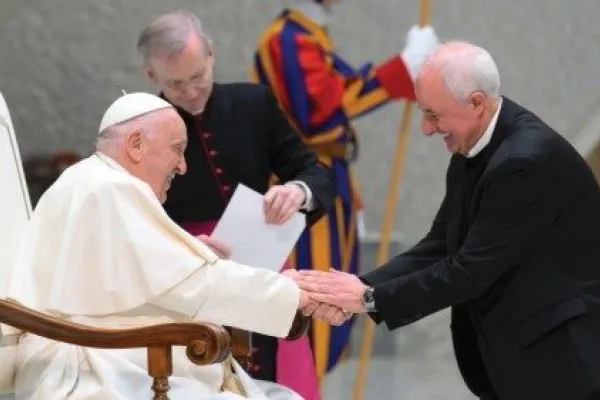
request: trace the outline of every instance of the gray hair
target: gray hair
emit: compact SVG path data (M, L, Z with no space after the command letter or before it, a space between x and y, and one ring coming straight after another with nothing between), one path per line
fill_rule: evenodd
M426 64L438 68L441 72L443 82L450 93L454 96L457 101L464 103L473 92L481 92L489 98L496 99L500 98L500 79L497 66L491 55L485 49L467 42L456 41L444 43L433 52Z
M146 64L152 55L163 53L170 57L179 54L183 49L190 34L194 33L203 40L207 50L212 46L212 40L203 28L200 20L194 13L184 10L179 10L174 12L161 15L145 28L143 29L138 38L137 47L138 51Z
M155 131L154 127L158 121L156 120L162 116L161 110L157 110L157 111L144 114L114 125L109 126L99 133L96 142L96 150L109 154L117 150L129 133L137 130L147 137L153 135Z

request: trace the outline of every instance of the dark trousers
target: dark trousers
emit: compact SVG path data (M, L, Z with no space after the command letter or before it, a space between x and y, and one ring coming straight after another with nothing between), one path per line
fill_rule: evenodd
M267 336L255 333L253 333L252 338L253 346L255 350L253 357L254 370L250 374L253 378L272 382L276 382L276 362L277 338Z

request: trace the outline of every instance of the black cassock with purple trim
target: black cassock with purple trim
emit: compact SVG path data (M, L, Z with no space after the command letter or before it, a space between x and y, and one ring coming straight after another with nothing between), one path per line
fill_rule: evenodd
M194 116L181 109L177 109L187 126L188 144L185 154L188 169L186 174L175 178L169 191L164 207L171 218L189 232L195 235L211 233L215 223L221 216L238 183L243 184L260 193L266 193L269 186L274 173L280 182L303 181L311 191L315 207L307 214L307 225L315 223L334 202L334 185L327 168L318 163L316 156L304 146L299 136L293 131L272 94L265 86L245 83L215 84L202 116ZM275 382L277 340L263 335L251 334L255 351L253 377Z

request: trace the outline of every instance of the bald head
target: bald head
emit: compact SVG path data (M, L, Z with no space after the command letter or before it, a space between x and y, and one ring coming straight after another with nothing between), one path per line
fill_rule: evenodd
M423 132L427 135L439 134L443 136L447 148L453 153L468 154L489 124L497 110L500 103L500 82L497 68L490 54L482 48L466 42L453 41L438 46L432 53L419 72L415 84L415 91L420 108L423 113Z
M423 79L430 79L432 75L439 78L449 92L460 102L466 102L471 93L480 92L487 97L495 99L500 98L500 81L498 69L492 57L485 49L467 42L459 41L452 41L440 45L433 51L419 73L416 84L419 85Z

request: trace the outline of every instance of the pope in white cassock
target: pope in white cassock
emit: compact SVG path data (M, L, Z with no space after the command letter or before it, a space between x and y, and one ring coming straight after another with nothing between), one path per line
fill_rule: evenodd
M263 269L241 265L220 258L207 246L181 229L167 217L161 205L176 174L185 174L186 164L183 156L186 145L185 125L171 105L156 96L143 93L123 95L111 105L102 119L96 153L66 170L40 200L25 231L22 250L18 253L7 295L27 306L68 320L95 326L121 327L197 319L279 337L287 337L297 310L308 304L308 296L288 277ZM135 400L152 398L151 381L147 374L145 349L109 350L77 347L26 334L19 341L16 367L15 394L17 399L56 400L64 399ZM232 358L221 364L199 367L190 363L182 347L173 348L173 370L170 399L301 399L295 393L272 383L253 381Z

